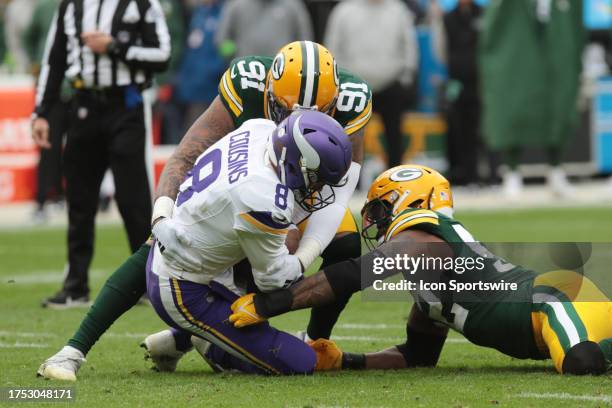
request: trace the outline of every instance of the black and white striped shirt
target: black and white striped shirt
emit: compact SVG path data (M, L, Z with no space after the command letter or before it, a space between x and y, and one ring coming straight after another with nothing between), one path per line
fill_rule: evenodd
M63 80L66 78L78 88L91 89L104 89L136 85L142 88L150 84L153 73L166 70L170 56L170 37L163 10L158 0L62 0L48 34L36 94L36 114L44 117L58 98ZM95 55L81 40L81 33L99 30L114 37L114 46L111 54Z

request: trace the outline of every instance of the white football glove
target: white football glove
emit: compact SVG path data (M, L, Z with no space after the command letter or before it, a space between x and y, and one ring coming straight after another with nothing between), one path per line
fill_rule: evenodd
M199 262L188 251L183 250L192 246L192 240L186 232L184 227L178 224L170 218L162 218L156 222L152 229L153 234L155 237L161 253L166 259L184 267L186 270L198 270L200 266Z
M288 287L303 277L302 266L299 259L293 255L286 255L278 258L268 266L265 273L259 273L254 270L254 277L257 287L264 292L271 291Z

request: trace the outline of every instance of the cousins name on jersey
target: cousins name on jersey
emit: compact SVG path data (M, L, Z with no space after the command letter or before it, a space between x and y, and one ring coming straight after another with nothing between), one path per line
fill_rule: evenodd
M228 154L228 181L231 185L239 180L239 179L248 175L248 167L249 145L250 131L246 131L237 134L231 135Z

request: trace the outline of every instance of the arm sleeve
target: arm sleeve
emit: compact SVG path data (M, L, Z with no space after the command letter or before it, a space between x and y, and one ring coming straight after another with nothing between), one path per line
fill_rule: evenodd
M290 223L280 223L271 217L270 213L251 211L237 215L234 228L237 232L240 245L252 266L253 277L256 285L263 293L287 287L302 277L301 265L295 256L289 254L285 241Z
M300 248L302 247L302 241L306 244L310 242L314 242L318 245L320 249L318 254L312 254L305 263L303 268L307 268L312 261L324 251L334 237L347 208L349 200L355 190L359 177L361 167L358 163L352 162L347 174L347 183L343 186L334 188L336 197L334 203L320 210L314 212L309 218L308 224L305 229L301 241L300 246L295 254L302 259Z
M54 17L48 32L39 76L37 81L35 111L36 115L42 117L47 117L50 110L59 97L62 83L64 79L65 72L67 64L67 49L66 51L67 39L64 30L63 16L66 9L65 2L62 2Z
M163 9L158 0L146 0L146 5L141 35L142 45L138 45L131 43L118 43L117 48L117 56L131 68L143 69L157 72L161 72L167 69L169 63L171 51L171 40Z

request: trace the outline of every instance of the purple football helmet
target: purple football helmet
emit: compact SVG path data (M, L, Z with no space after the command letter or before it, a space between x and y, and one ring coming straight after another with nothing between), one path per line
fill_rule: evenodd
M346 181L345 176L351 164L352 158L352 148L350 140L339 123L326 114L316 111L296 111L280 123L270 138L268 148L270 159L275 166L280 181L294 192L295 201L305 210L311 212L318 210L334 202L335 198L334 187L342 186ZM328 189L321 190L324 185L329 185Z

